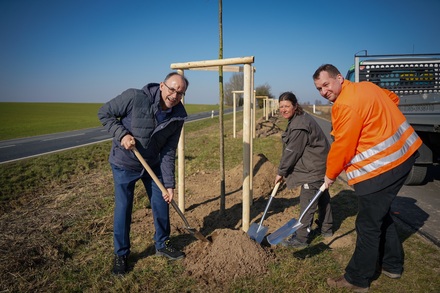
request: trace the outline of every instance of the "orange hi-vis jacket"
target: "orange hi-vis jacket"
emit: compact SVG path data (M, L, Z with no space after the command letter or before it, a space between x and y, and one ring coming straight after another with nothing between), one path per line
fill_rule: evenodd
M408 159L423 143L397 106L399 101L398 96L392 92L381 88L370 82L354 83L344 79L341 92L332 106L332 123L333 129L331 133L334 137L334 141L328 154L326 176L334 180L344 169L350 185L370 179L394 168Z

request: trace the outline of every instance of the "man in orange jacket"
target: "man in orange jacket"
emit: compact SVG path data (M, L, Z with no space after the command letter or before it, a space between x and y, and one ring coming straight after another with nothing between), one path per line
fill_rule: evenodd
M357 241L355 250L343 276L336 278L329 278L327 282L330 287L348 288L358 292L367 292L371 282L378 269L385 275L391 278L400 278L403 271L403 249L390 213L391 204L403 185L418 155L417 149L421 146L422 142L397 106L399 99L394 93L381 88L370 82L355 83L345 80L337 68L329 63L319 67L313 75L314 83L321 96L333 103L332 110L332 121L334 141L328 154L325 181L327 187L331 186L342 171L346 172L349 184L353 186L358 199L358 214L356 220Z

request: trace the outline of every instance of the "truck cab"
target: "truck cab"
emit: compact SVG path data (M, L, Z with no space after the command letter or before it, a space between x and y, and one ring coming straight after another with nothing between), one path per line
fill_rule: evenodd
M390 55L368 55L366 51L361 54L355 54L355 60L354 64L348 71L345 78L353 82L368 81L372 82L381 87L392 91L398 95L400 99L399 106L398 106L409 122L423 141L423 145L419 150L420 155L405 183L407 185L417 185L422 184L425 180L429 166L434 165L438 165L440 161L440 53L432 54L412 54Z

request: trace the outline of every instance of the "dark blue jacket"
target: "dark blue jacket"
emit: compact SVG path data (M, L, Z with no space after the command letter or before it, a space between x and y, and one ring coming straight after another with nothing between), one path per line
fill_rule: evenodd
M162 122L158 123L156 119L156 113L159 111L161 95L159 84L155 83L150 83L141 90L137 89L128 89L102 106L98 112L98 117L102 124L113 137L113 141L110 155L109 162L121 168L131 170L142 171L143 167L132 151L126 149L121 146L120 142L126 134L130 134L136 138L136 147L153 170L159 163L165 188L175 188L175 161L176 151L182 127L187 114L182 102L175 106Z

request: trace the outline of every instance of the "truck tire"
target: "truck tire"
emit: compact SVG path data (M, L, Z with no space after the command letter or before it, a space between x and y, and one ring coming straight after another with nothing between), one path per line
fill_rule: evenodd
M411 170L404 184L407 185L419 185L423 183L426 177L428 167L425 165L414 165Z

